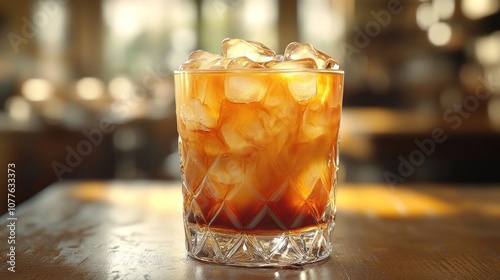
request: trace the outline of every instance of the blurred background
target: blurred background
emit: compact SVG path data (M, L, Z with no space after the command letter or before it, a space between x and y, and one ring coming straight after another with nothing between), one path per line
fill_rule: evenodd
M338 59L346 72L341 149L341 179L350 182L379 182L390 185L412 182L494 183L500 181L497 162L500 158L500 2L496 0L259 0L33 0L1 1L0 8L0 165L5 170L8 163L16 164L17 204L56 181L94 179L126 179L175 180L179 178L172 72L197 48L220 53L220 42L228 36L263 42L281 54L290 41L307 42ZM6 181L7 171L2 171L0 180Z

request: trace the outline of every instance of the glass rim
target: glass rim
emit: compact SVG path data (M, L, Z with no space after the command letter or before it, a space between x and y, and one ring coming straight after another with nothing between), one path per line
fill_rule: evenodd
M197 69L175 70L172 72L175 74L180 74L185 73L192 74L190 73L197 74L214 74L219 73L217 74L226 73L302 73L306 72L311 73L323 73L336 74L340 74L344 75L345 71L341 69L317 69L307 68L287 69L265 68L243 68L241 69Z

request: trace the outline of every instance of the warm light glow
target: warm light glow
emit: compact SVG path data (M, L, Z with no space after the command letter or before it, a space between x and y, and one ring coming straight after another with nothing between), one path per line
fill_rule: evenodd
M433 0L432 5L435 12L440 17L438 18L443 20L448 19L452 17L455 11L455 0Z
M500 64L500 33L497 32L493 35L482 37L477 39L475 43L475 51L476 57L479 63L485 66Z
M76 91L79 97L86 100L90 100L97 99L103 96L105 88L105 84L99 79L91 77L87 77L79 80L76 85Z
M112 97L116 99L124 99L130 97L132 93L133 89L133 83L128 78L124 77L116 77L109 82L109 90Z
M103 18L107 32L105 37L104 64L106 73L116 73L122 69L136 73L151 65L167 63L167 67L171 70L178 69L181 59L185 59L198 45L196 33L197 19L196 5L194 0L143 0L139 1L123 0L107 0L102 2ZM210 35L214 35L212 28ZM204 3L209 1L201 1Z
M182 200L179 199L180 190L175 189L167 193L165 193L162 189L158 189L155 195L151 195L147 202L150 207L156 210L160 210L167 211L171 213L180 213L182 208Z
M241 23L241 34L246 38L264 43L271 48L276 48L278 44L277 28L278 14L278 1L274 0L246 0L241 2L241 7L238 7L238 22ZM226 1L227 3L232 1Z
M29 79L23 83L21 90L22 94L27 100L32 101L44 101L51 98L54 94L54 88L52 84L48 81L43 79Z
M105 3L104 10L105 18L109 27L113 32L114 35L120 38L127 39L133 38L139 34L143 28L144 20L146 17L144 5L139 4L141 3L130 1L116 0L114 1L106 1Z
M193 24L196 24L196 6L193 0L149 0L155 3L162 3L165 7L169 9L169 16L170 16L166 22L167 24L171 24L175 27L178 28L182 26L186 27L189 26L193 26ZM165 11L161 11L159 14L160 18L165 16ZM152 24L156 24L153 21Z
M61 50L64 46L67 36L67 32L69 29L69 12L68 5L62 1L54 1L38 0L36 5L32 4L33 10L33 16L38 15L37 20L44 19L40 22L39 26L44 28L36 28L36 38L39 42L42 49L46 52L56 52ZM36 20L34 20L36 25Z
M461 4L462 11L465 16L470 19L479 19L495 13L499 10L500 6L500 2L497 0L462 0L462 6Z
M170 80L162 80L160 81L154 85L154 90L153 88L152 94L155 99L159 99L163 100L166 99L170 101L172 100L173 102L174 94L173 90L174 86Z
M334 53L334 46L340 43L345 35L346 27L346 18L344 10L347 4L343 1L333 0L300 0L298 3L298 11L299 29L301 40L312 44L319 49L329 54Z
M457 211L454 205L437 197L434 197L418 191L407 188L398 188L391 192L388 188L365 187L362 186L354 188L346 188L339 192L338 199L338 205L341 206L343 211L359 213L363 213L371 217L414 217L437 216L441 216L453 214ZM372 199L376 196L376 200Z
M172 45L172 50L167 56L168 66L170 70L177 70L180 64L184 62L186 57L189 56L190 52L195 49L197 41L196 32L189 28L178 28L172 32L170 41Z
M427 30L434 24L438 22L439 16L434 10L431 4L429 3L423 3L417 8L416 13L416 21L418 26L423 30Z
M450 26L446 23L439 22L434 24L429 28L428 33L428 38L432 44L436 45L437 46L441 46L445 45L450 41L452 34L452 30Z
M171 38L171 42L174 50L178 52L183 52L195 50L197 41L196 33L195 31L189 28L185 28L181 27L182 28L178 28L172 32Z
M7 99L5 107L9 117L14 121L21 122L28 122L31 117L31 113L32 115L30 104L23 98L19 96L13 96L8 99Z
M255 26L255 24L261 25L265 25L267 23L274 23L277 19L277 8L275 4L276 1L262 0L254 0L250 1L244 1L243 6L242 12L242 16L243 22L249 26Z
M89 181L82 184L80 187L72 189L70 193L73 197L83 201L98 202L105 202L116 205L129 207L143 205L150 209L157 211L164 211L176 215L182 215L182 199L181 188L174 184L165 183L150 185L148 187L149 192L144 192L142 187L138 187L130 186L125 194L120 187L128 184L122 182L114 184L105 184Z

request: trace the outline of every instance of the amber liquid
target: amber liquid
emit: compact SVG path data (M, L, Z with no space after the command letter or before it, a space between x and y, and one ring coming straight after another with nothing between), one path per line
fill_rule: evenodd
M185 219L190 223L213 228L251 232L258 231L292 230L326 223L334 204L332 191L336 178L343 75L333 72L292 72L288 73L248 71L244 72L215 72L181 73L176 75L176 101L183 186Z

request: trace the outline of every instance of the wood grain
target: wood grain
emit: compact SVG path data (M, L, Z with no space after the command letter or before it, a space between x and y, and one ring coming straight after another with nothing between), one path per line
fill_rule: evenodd
M457 188L441 185L418 185L399 187L394 189L381 185L341 185L339 191L338 212L333 255L325 261L305 266L300 269L255 269L230 267L199 262L186 256L181 214L182 196L178 183L140 181L130 182L75 182L53 185L18 208L16 230L16 273L8 272L7 255L8 250L6 216L0 217L1 236L0 249L1 256L0 279L379 279L500 279L500 188L472 186Z

